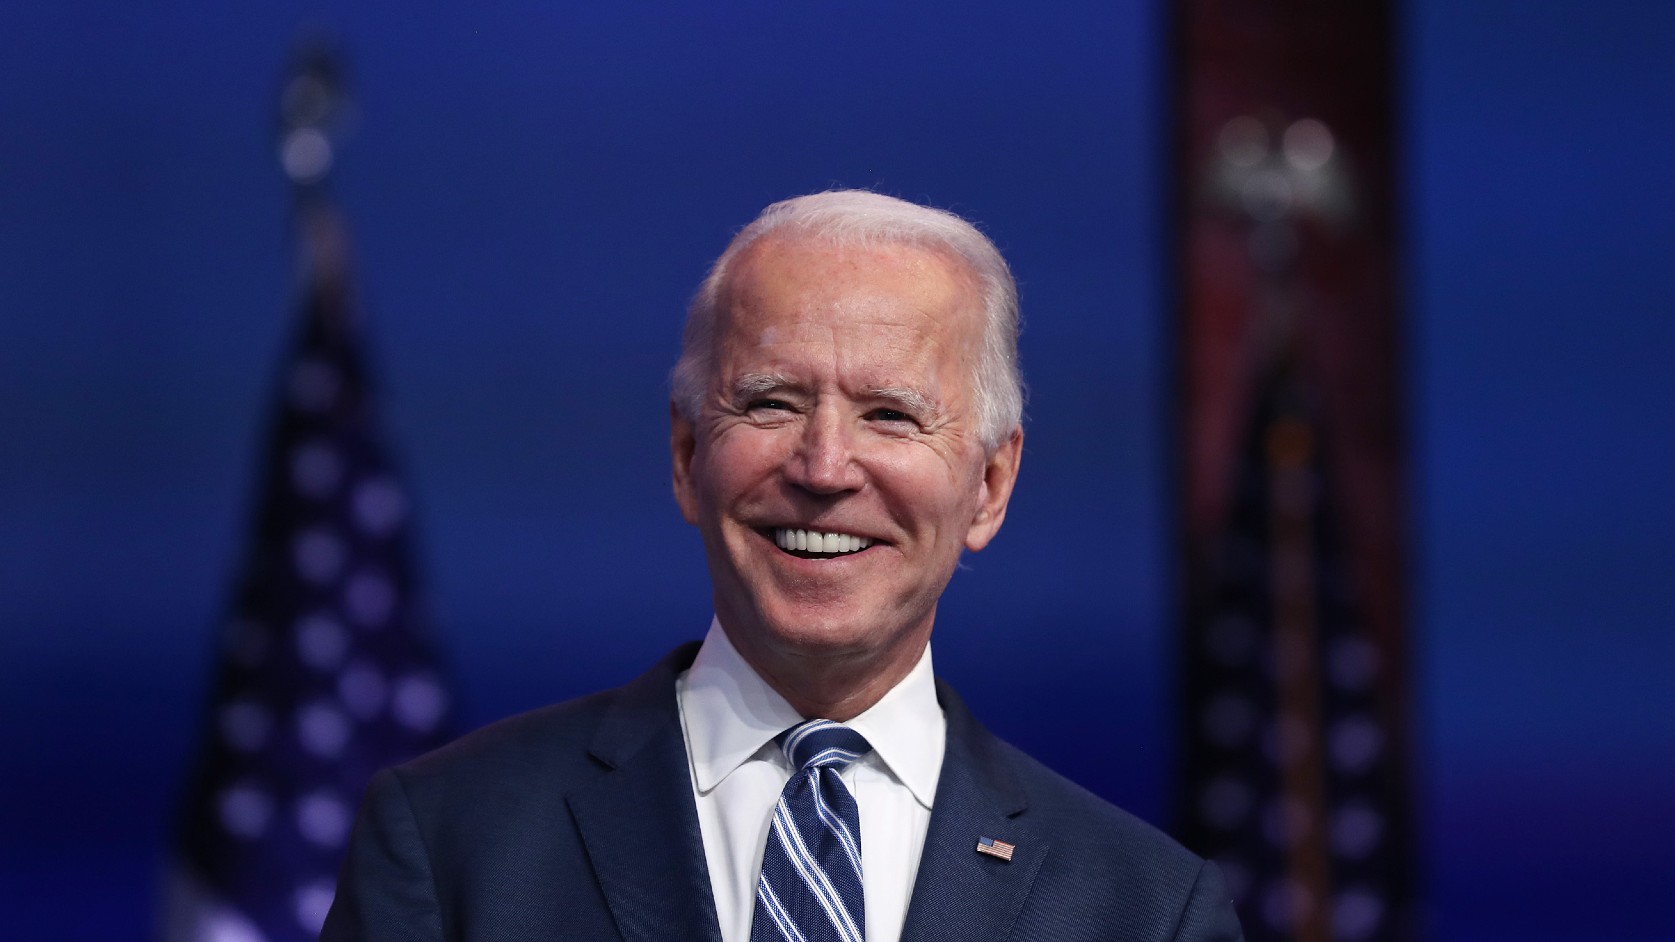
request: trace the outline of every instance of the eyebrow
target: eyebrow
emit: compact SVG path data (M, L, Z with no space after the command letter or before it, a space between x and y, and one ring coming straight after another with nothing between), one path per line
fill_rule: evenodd
M770 373L745 373L735 378L731 385L732 394L735 401L748 398L779 389L796 386L791 380L782 374Z
M902 407L901 411L921 417L933 417L941 414L941 402L919 390L907 387L867 387L864 391L868 397L893 402Z
M942 415L942 405L940 401L920 390L909 387L887 386L870 386L862 388L862 392L866 398L885 401L893 403L909 414L924 417L932 417ZM802 387L784 374L751 372L743 374L735 378L731 385L733 401L741 401L778 390L796 390Z

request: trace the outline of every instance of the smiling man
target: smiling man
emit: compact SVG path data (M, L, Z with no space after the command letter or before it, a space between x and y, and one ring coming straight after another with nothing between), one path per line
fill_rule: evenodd
M368 792L325 939L653 939L762 940L1235 939L1239 930L1216 868L991 736L932 674L930 642L938 602L963 552L981 550L999 531L1018 472L1022 439L1016 289L1002 256L973 226L950 214L875 194L846 190L775 203L732 241L694 297L673 382L671 441L674 492L683 516L703 534L716 614L703 644L682 649L626 688L503 721L377 779Z

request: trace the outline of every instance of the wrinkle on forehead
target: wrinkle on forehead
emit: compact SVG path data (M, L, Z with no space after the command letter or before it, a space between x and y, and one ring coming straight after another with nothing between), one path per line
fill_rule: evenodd
M982 340L981 303L960 263L937 251L910 245L834 246L811 240L767 238L749 247L735 262L718 303L718 389L737 393L740 374L773 375L786 379L785 389L816 382L812 369L851 393L865 395L867 390L905 390L913 395L896 398L946 408L943 388L956 374L970 383Z
M772 293L802 295L811 306L819 299L830 300L835 287L876 282L878 273L894 279L898 290L886 295L849 295L839 309L861 323L871 308L894 324L903 310L912 311L931 323L945 323L944 312L954 311L961 320L976 320L982 304L980 287L964 260L934 247L895 242L853 246L828 243L813 237L774 233L750 245L733 261L718 298L717 311L732 317L756 311L761 306L764 276L770 276L774 285ZM766 334L763 342L773 342L773 335Z
M747 338L754 334L754 343L746 342L747 347L760 350L807 345L836 346L848 335L864 335L875 341L881 340L889 349L902 352L939 351L948 347L948 338L938 326L943 320L928 313L913 311L905 324L902 317L847 320L841 323L833 323L811 310L806 313L776 314L770 323L758 325L749 323L754 312L747 311L738 323L728 325L730 332Z

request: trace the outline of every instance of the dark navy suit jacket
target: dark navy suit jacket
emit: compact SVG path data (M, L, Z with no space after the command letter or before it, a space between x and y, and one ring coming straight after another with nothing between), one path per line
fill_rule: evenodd
M571 939L720 942L675 695L675 678L691 664L697 645L688 645L624 688L506 719L374 779L365 798L322 937L325 942L467 940L542 942ZM951 689L939 683L938 695L947 720L946 755L902 937L905 942L1015 940L1234 940L1241 934L1219 872L1154 829L1057 775L981 728ZM1010 862L975 852L982 836L1016 845Z

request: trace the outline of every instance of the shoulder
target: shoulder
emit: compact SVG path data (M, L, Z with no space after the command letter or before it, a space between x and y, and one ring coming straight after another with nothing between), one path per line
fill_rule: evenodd
M529 926L528 937L604 937L613 926L574 813L576 802L607 793L613 768L640 755L656 758L658 769L679 769L683 756L673 680L691 653L685 648L624 687L528 712L488 725L422 757L378 774L369 786L345 863L326 939L442 939L444 926L467 936L506 936L506 926ZM643 791L650 803L691 801L688 787L675 776L662 776L669 784Z
M1205 861L1156 827L1088 790L1001 739L992 738L993 754L1009 767L1028 802L1027 816L1033 828L1048 835L1056 851L1065 851L1082 865L1102 860L1130 863L1190 884Z
M501 719L467 734L438 749L396 767L395 774L409 788L433 783L450 785L472 781L502 781L510 777L550 772L555 764L560 766L585 758L590 743L621 691L610 690Z
M1089 791L997 736L980 724L952 688L939 682L938 693L947 721L950 757L973 767L987 790L1018 811L1017 817L1028 822L1030 829L1047 836L1055 846L1070 850L1085 861L1115 857L1141 859L1149 866L1187 874L1195 873L1204 862L1157 828Z
M550 795L590 781L610 770L613 757L633 750L650 736L679 721L674 691L675 678L689 663L695 646L689 645L676 650L647 673L624 686L526 712L491 723L392 770L391 777L416 807L439 803L458 808L482 804L501 805L515 798L520 788L540 789Z
M1032 855L1039 863L1029 904L1018 916L1019 937L1075 939L1089 937L1088 927L1122 927L1117 937L1136 939L1227 940L1239 938L1237 921L1217 867L1182 846L1158 828L1098 796L997 737L977 723L952 691L942 687L939 692L949 724L950 754L968 767L953 777L964 785L949 797L976 802L993 801L1016 833L1015 839L1022 855L1025 840L1037 844Z

